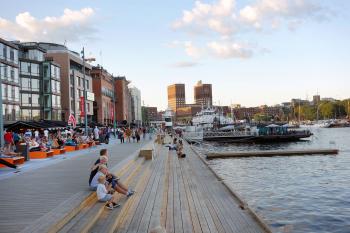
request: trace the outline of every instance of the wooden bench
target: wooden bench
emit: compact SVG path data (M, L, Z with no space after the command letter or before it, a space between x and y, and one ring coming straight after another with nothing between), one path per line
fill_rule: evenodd
M63 154L67 151L64 149L52 149L54 155L58 155Z
M143 157L147 160L151 160L153 157L153 144L151 145L149 145L141 149L139 153L139 157Z
M43 152L45 151L32 151L34 152L29 152L29 155L30 159L42 159L51 157L55 154L54 153L53 151Z
M25 158L21 156L17 156L19 157L5 158L0 158L12 164L17 165L23 164L25 160ZM0 164L0 168L2 168L7 167L7 166Z
M66 146L64 147L65 151L69 152L74 151L76 150L76 146Z

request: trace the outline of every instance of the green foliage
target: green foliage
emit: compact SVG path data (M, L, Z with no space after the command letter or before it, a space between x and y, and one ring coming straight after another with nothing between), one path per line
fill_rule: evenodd
M253 118L254 120L254 121L258 122L267 121L271 121L269 120L273 119L273 117L265 114L264 114L259 113L255 114Z

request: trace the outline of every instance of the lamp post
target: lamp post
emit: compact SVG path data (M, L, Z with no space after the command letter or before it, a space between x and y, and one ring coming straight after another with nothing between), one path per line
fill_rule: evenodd
M87 117L87 89L85 73L85 53L84 46L81 52L82 53L83 67L83 77L84 91L83 95L84 103L84 116L85 132L85 136L88 136L88 132Z
M113 105L114 103L113 108L113 112L114 110L113 117L113 121L114 133L116 136L116 96L115 89L116 91L115 84L115 78L112 74L113 80Z
M0 145L2 149L4 145L4 136L3 134L4 130L3 113L3 109L2 105L3 107L2 92L2 85L1 68L0 71ZM0 68L5 67L7 66L0 66Z

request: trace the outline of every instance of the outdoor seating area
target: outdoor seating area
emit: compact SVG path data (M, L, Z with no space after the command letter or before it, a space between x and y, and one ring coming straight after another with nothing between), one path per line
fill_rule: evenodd
M3 148L1 148L0 163L1 161L0 168L10 167L12 168L16 168L31 159L44 159L51 158L55 156L71 152L78 150L82 150L101 145L101 138L104 139L111 129L107 128L100 129L96 127L93 132L89 132L89 136L86 136L83 131L78 128L74 130L70 128L68 128L64 122L41 121L39 122L26 122L18 121L18 122L5 126L4 138L5 144Z

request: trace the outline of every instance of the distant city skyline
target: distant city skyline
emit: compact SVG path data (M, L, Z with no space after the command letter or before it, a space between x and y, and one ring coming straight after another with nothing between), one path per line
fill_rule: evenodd
M190 1L183 0L141 1L134 2L81 0L73 1L25 1L14 0L2 3L2 13L0 17L0 37L9 40L34 41L44 41L65 44L71 49L79 53L84 45L87 57L96 57L96 64L100 64L112 74L125 76L135 86L141 90L143 104L163 109L167 108L167 86L177 82L186 84L186 102L193 103L193 87L198 80L212 84L213 104L229 105L237 103L243 106L275 105L298 98L311 100L313 95L318 94L322 97L332 97L336 99L345 99L350 97L350 68L348 64L350 57L350 29L347 24L350 20L350 2L338 0L331 1L321 0L212 0Z

